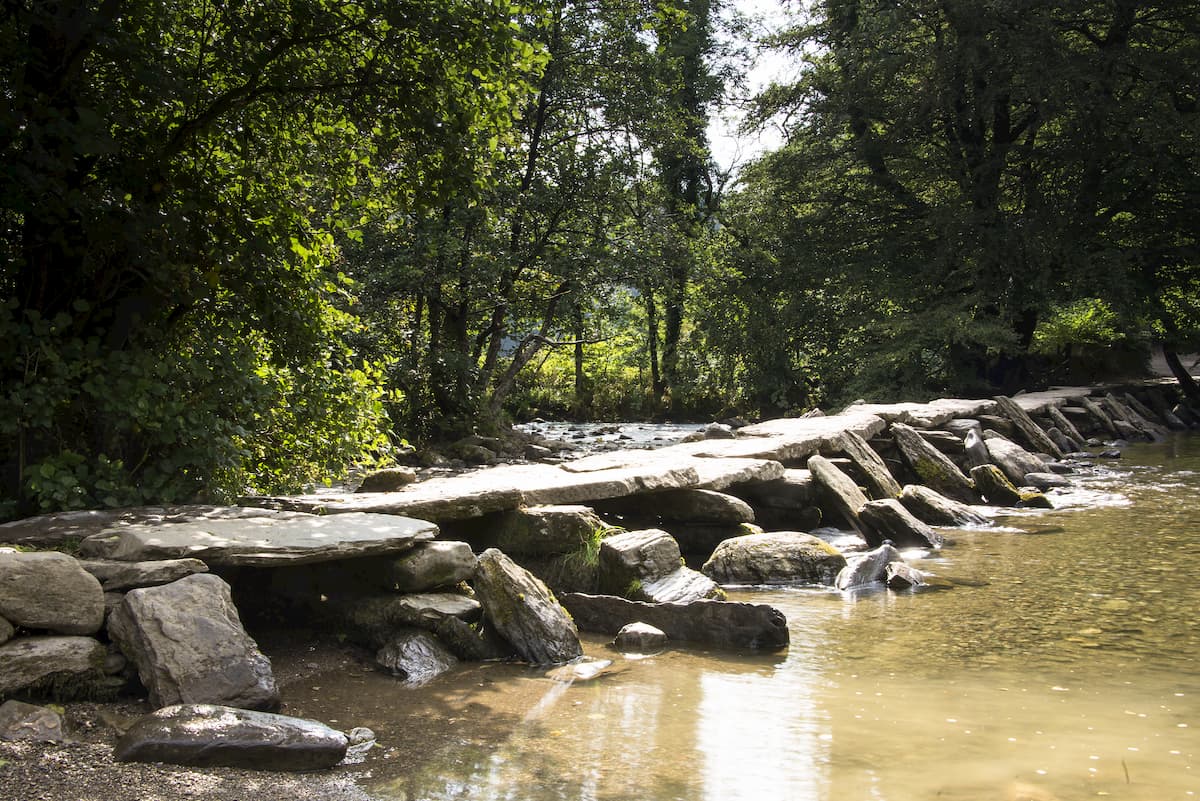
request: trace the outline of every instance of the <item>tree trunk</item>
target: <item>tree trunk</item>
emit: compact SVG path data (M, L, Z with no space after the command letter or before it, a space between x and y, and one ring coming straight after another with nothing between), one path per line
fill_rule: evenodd
M1200 388L1190 373L1183 365L1177 353L1163 342L1161 349L1167 364L1172 373L1178 381L1181 389L1191 405L1200 408Z

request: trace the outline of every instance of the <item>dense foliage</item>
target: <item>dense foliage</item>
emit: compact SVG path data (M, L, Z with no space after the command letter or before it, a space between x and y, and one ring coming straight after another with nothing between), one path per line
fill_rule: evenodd
M795 61L799 79L760 96L757 117L786 122L788 144L746 168L733 191L710 157L705 124L737 78L720 42L732 35L729 14L709 0L556 0L522 5L508 0L167 0L12 0L0 15L0 514L233 496L334 478L352 463L389 460L397 443L500 430L513 414L587 417L788 413L852 398L982 392L1138 369L1152 343L1170 356L1200 347L1200 274L1194 215L1199 194L1200 2L977 0L822 0L796 11L796 24L773 41Z

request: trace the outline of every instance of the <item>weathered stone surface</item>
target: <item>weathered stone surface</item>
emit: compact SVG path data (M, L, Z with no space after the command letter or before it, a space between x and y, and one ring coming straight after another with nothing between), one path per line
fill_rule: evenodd
M125 762L155 762L206 767L219 766L280 771L307 771L332 767L344 758L350 742L345 734L316 721L211 704L185 704L165 707L141 718L118 740L114 750L116 759Z
M695 556L708 556L722 542L728 539L763 532L763 527L753 523L725 524L669 523L662 523L664 529L675 539L683 553ZM793 513L792 518L797 517Z
M648 494L631 496L606 502L597 506L603 511L642 518L656 518L662 521L695 522L710 524L737 524L745 522L754 522L754 512L748 503L730 494L704 489L679 489Z
M678 543L667 532L657 529L625 532L606 538L601 544L599 555L599 587L607 593L652 602L681 602L718 596L720 591L715 582L699 573L683 566Z
M89 573L97 578L105 592L119 592L131 589L161 585L172 582L191 574L208 572L208 567L203 561L196 559L173 559L142 562L126 562L107 560L93 560L83 559L78 562Z
M326 617L331 625L345 631L355 641L373 648L380 648L389 641L395 632L408 628L416 628L436 632L446 618L456 618L468 623L478 622L482 614L481 604L474 599L461 594L447 593L425 593L402 595L391 593L331 598L327 604Z
M532 555L539 556L572 553L587 545L608 527L589 506L577 505L552 505L525 508L502 513L486 520L486 524L491 530L487 536L499 550L511 555Z
M921 485L908 485L903 488L899 500L916 518L929 525L944 526L983 526L991 524L988 518L977 513L969 506L945 497L935 491Z
M910 589L925 585L925 577L923 573L904 562L894 560L886 565L883 580L888 588L897 591Z
M451 670L457 665L458 660L433 634L424 630L395 631L385 644L376 653L376 662L394 676L411 685L422 685Z
M9 640L14 636L15 630L12 624L6 619L0 616L0 646Z
M1071 420L1069 420L1059 407L1051 406L1045 411L1056 427L1068 438L1081 445L1086 442L1086 439ZM1073 448L1072 450L1078 450L1078 448Z
M1016 486L1012 484L1004 472L993 463L972 468L971 473L977 487L990 504L1001 506L1015 506L1019 504L1021 498Z
M891 430L901 454L921 483L946 496L965 503L977 502L978 496L971 482L948 457L930 445L912 428L900 423L894 423Z
M1049 454L1055 458L1062 458L1063 452L1051 439L1041 427L1032 419L1027 411L1011 399L1005 396L996 396L994 399L1004 415L1010 418L1025 440L1037 451Z
M0 552L0 615L16 626L34 629L42 629L64 634L85 635L97 632L103 624L104 608L101 584L80 566L79 561L68 555L55 552Z
M807 533L788 531L750 535L726 541L720 544L702 568L702 572L722 584L832 584L839 571L845 566L846 561L839 551L824 541Z
M15 638L0 646L0 697L31 687L40 687L57 682L103 675L103 668L107 652L103 644L91 637L46 635Z
M782 477L768 481L744 483L730 487L729 492L746 501L756 508L768 508L790 510L801 510L814 507L818 504L817 492L811 472L806 469L787 469Z
M188 557L201 559L211 566L267 566L309 563L402 552L419 542L433 539L439 530L432 523L392 515L349 514L336 516L302 515L205 520L156 525L136 524L110 530L87 538L80 544L81 552L86 556L133 562Z
M1042 473L1030 473L1025 475L1022 484L1024 486L1031 486L1043 492L1049 489L1056 488L1067 487L1071 486L1071 482L1062 476L1053 472L1046 472Z
M575 624L545 585L498 550L488 549L480 557L474 581L474 588L486 614L501 635L505 637L525 660L537 664L563 663L583 655Z
M992 463L999 467L1007 478L1015 485L1021 484L1028 473L1049 472L1044 461L1016 444L993 431L985 431L985 441Z
M500 635L486 619L477 624L472 625L456 617L446 617L439 621L434 630L439 640L460 659L470 661L478 661L506 659L516 656L516 652L512 645Z
M849 561L836 578L835 585L839 590L851 590L883 581L887 564L903 560L902 554L892 544L886 543Z
M418 593L439 588L452 586L474 575L477 559L470 546L462 542L437 540L417 544L409 551L389 561L388 574L395 592Z
M963 439L957 435L945 430L932 430L916 429L923 439L938 450L945 454L954 458L962 455L964 451Z
M941 548L944 537L910 513L896 498L869 501L860 511L860 519L866 531L865 536L868 546L875 547L889 540L899 547Z
M993 412L996 407L992 400L952 399L937 399L926 403L866 404L857 404L847 409L879 416L889 423L901 423L920 428L935 428L943 426L953 418L972 418Z
M821 489L822 495L831 508L844 518L857 530L863 531L858 516L859 509L869 500L856 483L831 461L819 455L813 455L808 462L808 467L814 481Z
M778 419L766 421L739 429L737 438L732 440L708 440L702 443L674 446L696 455L723 460L731 458L761 458L784 462L799 462L823 450L830 450L844 431L853 431L868 440L883 430L886 424L883 419L858 407L850 407L841 414L829 416Z
M964 462L967 470L980 465L990 463L991 457L979 429L972 429L964 436Z
M195 574L170 584L130 591L108 620L108 633L135 665L153 703L158 707L181 703L214 703L254 709L276 707L280 700L270 663L244 629L231 599L230 586L213 574Z
M1097 402L1090 398L1081 398L1081 404L1104 429L1112 436L1121 436L1115 425L1113 420L1109 415Z
M1006 417L997 415L982 415L978 418L984 431L990 429L998 432L1002 434L1006 437L1012 437L1016 435L1017 431L1016 427L1010 419Z
M756 517L759 522L754 526L760 530L783 531L797 530L802 531L810 531L822 525L824 514L819 506L812 506L794 510L766 507L755 508ZM712 544L713 549L721 541L729 537L723 537ZM679 540L679 535L673 532Z
M1148 416L1143 414L1141 410L1146 408L1128 393L1123 393L1121 397L1117 400L1122 404L1128 418L1134 425L1148 436L1155 439L1162 438L1168 433L1166 427L1152 419L1154 415L1151 411Z
M967 418L956 418L946 422L943 426L946 430L961 438L965 438L970 431L974 431L978 433L982 431L982 425L977 419Z
M639 621L628 624L622 627L614 639L612 645L620 651L628 653L653 653L661 650L666 647L669 639L665 632L653 626Z
M65 740L62 716L51 709L14 700L9 700L0 705L0 740L15 741L60 742Z
M853 432L845 432L839 439L838 446L862 473L869 493L874 498L893 498L899 495L902 488L892 475L883 460L860 435Z
M397 491L417 480L417 474L415 470L405 467L392 467L373 471L365 475L356 492L380 492Z
M705 643L722 648L776 650L787 646L789 637L786 619L782 612L768 605L709 600L701 600L685 604L669 603L655 604L629 600L613 596L569 593L563 596L563 603L583 630L613 635L630 622L643 622L663 631L673 640Z
M702 429L702 433L705 439L733 439L736 435L734 430L731 426L724 424L715 422L707 425Z
M1082 445L1073 441L1068 437L1056 426L1052 426L1046 429L1046 434L1055 444L1063 454L1078 451Z

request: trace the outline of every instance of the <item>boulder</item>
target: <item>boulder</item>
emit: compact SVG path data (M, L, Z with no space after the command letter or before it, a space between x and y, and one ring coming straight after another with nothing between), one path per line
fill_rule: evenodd
M611 596L570 593L563 596L563 603L583 630L613 635L630 622L643 622L659 629L673 640L696 642L724 648L775 650L787 647L789 636L786 618L779 610L768 605L709 600L701 600L688 603L647 603Z
M372 648L379 648L389 641L395 632L402 629L413 628L436 632L445 618L456 618L467 623L474 623L482 617L482 608L478 601L462 594L446 593L423 593L406 595L384 594L329 598L325 615L328 626L345 630L351 639Z
M722 584L832 584L836 576L847 562L841 553L824 541L807 533L788 531L750 535L728 540L720 544L702 568L702 572Z
M125 562L106 560L95 560L81 559L79 564L89 573L97 578L105 592L121 592L131 589L167 584L192 574L208 572L208 567L203 561L196 559L177 559L140 562Z
M961 456L964 451L964 445L963 438L948 431L916 429L919 435L935 448L948 456L955 457Z
M494 627L485 619L473 625L455 617L441 618L436 625L434 631L439 641L445 645L459 659L470 661L503 660L516 656L516 652L511 644L495 631Z
M1017 489L1000 468L993 464L977 466L970 471L977 487L982 493L988 503L999 506L1015 506L1019 504L1021 497Z
M899 501L918 519L927 524L937 526L983 526L991 524L989 519L975 511L969 506L945 497L935 491L921 485L908 485L903 488Z
M9 552L0 552L0 615L15 626L71 635L88 635L97 632L103 624L104 614L103 592L99 581L81 567L79 561L68 555L56 552Z
M420 630L394 631L390 638L376 653L376 662L387 671L410 685L423 685L452 669L459 661L431 632Z
M979 429L972 429L964 436L964 463L968 470L974 467L991 462L991 457Z
M677 489L616 499L597 505L602 511L644 519L656 519L662 521L696 522L710 524L736 524L755 521L754 513L748 502L726 493L703 489Z
M1067 487L1071 486L1071 482L1062 476L1054 472L1046 472L1044 473L1030 473L1025 475L1022 484L1034 487L1038 490L1043 492L1049 489Z
M204 767L229 767L281 771L301 771L325 769L337 765L345 756L350 741L344 733L312 720L210 704L186 704L164 707L137 720L118 741L114 749L115 759L124 762L155 762Z
M902 456L921 483L946 496L965 503L978 502L978 495L972 483L948 457L929 444L912 428L901 423L893 423L891 430Z
M163 586L131 590L109 618L108 633L134 665L154 704L159 707L181 703L213 703L254 709L277 707L280 699L270 663L244 629L232 600L229 584L214 574L195 574Z
M13 637L15 633L15 629L13 626L7 619L0 617L0 645L2 645Z
M654 653L665 648L669 640L668 636L661 630L648 624L638 621L623 626L617 634L612 643L613 647L623 652L630 653Z
M1113 420L1105 410L1095 401L1090 398L1081 398L1081 404L1104 429L1112 436L1120 436L1120 433L1115 425Z
M859 521L858 511L869 500L855 482L831 461L819 455L814 455L808 459L808 467L813 479L821 489L822 495L829 506L856 529L862 531L862 527Z
M883 580L888 588L897 591L915 588L925 585L925 577L922 572L901 561L892 561L885 568Z
M900 485L891 474L883 460L860 435L852 431L847 431L839 438L837 447L849 458L862 474L871 497L876 498L893 498L899 495L901 489Z
M736 433L733 427L723 423L715 422L707 425L702 429L702 434L704 439L735 439Z
M1008 438L1016 435L1016 427L1008 417L989 414L982 414L978 416L978 420L984 430L990 429L999 432Z
M705 524L668 522L663 524L663 528L675 539L682 553L706 557L712 553L719 544L725 540L762 532L764 528L752 523L728 524ZM793 513L789 517L794 520L798 515Z
M772 480L737 484L729 488L729 492L747 501L754 507L797 511L812 508L818 505L817 489L810 471L801 469L786 469L782 477Z
M1061 433L1074 442L1080 444L1084 443L1086 439L1073 422L1067 418L1060 408L1052 405L1045 410L1053 424L1059 429ZM1069 450L1078 450L1078 448L1073 448Z
M11 741L62 742L66 739L63 729L63 720L60 714L51 709L14 700L9 700L0 705L0 740Z
M394 515L358 513L324 515L292 513L285 515L188 520L184 522L140 523L110 528L80 542L81 553L88 557L132 562L192 557L201 559L212 567L294 565L397 553L409 550L418 542L435 539L437 526L429 522Z
M712 580L682 565L682 558L678 544L667 532L657 529L626 532L609 537L602 541L599 556L599 586L603 592L653 602L681 602L720 595L720 589Z
M991 463L999 467L1006 477L1015 485L1022 483L1027 473L1049 472L1043 460L995 432L990 430L985 433L984 439L991 459ZM993 498L992 503L996 502Z
M482 524L491 531L484 532L484 537L499 550L514 556L526 555L541 556L572 553L589 546L609 528L590 507L578 505L549 505L530 507L503 512L486 519Z
M543 583L496 549L489 549L480 555L473 585L486 614L501 635L510 642L523 659L536 664L565 663L583 654L574 622Z
M940 548L943 543L943 537L933 529L915 517L895 498L870 501L858 512L866 533L867 546L876 547L888 540L900 547Z
M946 430L959 437L965 439L966 435L971 431L981 432L982 426L978 420L970 418L957 418L949 420L942 425Z
M887 565L892 562L903 561L901 553L890 542L884 544L857 557L848 563L836 577L835 585L838 590L851 590L877 583L883 581Z
M1003 396L995 396L994 399L1002 413L1011 420L1022 436L1036 451L1047 453L1058 459L1062 458L1063 452L1046 433L1029 415L1025 410L1010 398Z
M388 573L392 587L395 591L405 593L419 593L443 587L450 587L468 579L475 573L477 559L470 546L462 542L439 540L419 543L409 551L390 561Z
M1052 426L1046 429L1046 434L1056 445L1065 457L1065 454L1079 450L1080 445L1073 441L1068 437L1056 426Z
M791 530L810 531L821 526L823 519L823 512L817 505L795 510L759 507L755 509L758 530ZM719 539L712 543L713 548L722 540L730 537L726 536ZM672 530L672 532L679 540L681 535ZM752 533L747 530L741 533ZM743 523L743 528L748 525Z
M356 492L387 492L399 490L417 480L417 472L409 467L392 467L372 471L366 474Z
M15 638L0 646L0 697L28 689L42 690L46 689L55 690L59 687L77 682L85 684L95 677L102 676L107 653L103 644L91 637L46 635Z

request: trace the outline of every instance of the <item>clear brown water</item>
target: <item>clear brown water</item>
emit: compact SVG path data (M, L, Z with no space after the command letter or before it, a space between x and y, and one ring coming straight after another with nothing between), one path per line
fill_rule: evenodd
M374 728L380 743L364 765L362 784L379 798L412 801L452 799L749 801L1100 798L1146 801L1195 798L1200 789L1200 571L1200 437L1129 449L1124 460L1058 501L1070 508L1001 520L1002 530L946 531L957 543L920 563L923 569L964 582L950 590L913 594L875 592L852 596L824 589L744 590L734 597L775 604L789 619L792 643L786 653L742 655L681 648L638 660L620 657L595 638L585 643L589 655L615 660L610 673L588 682L560 683L534 669L508 665L471 665L422 689L409 689L374 671L355 667L285 688L289 713Z

